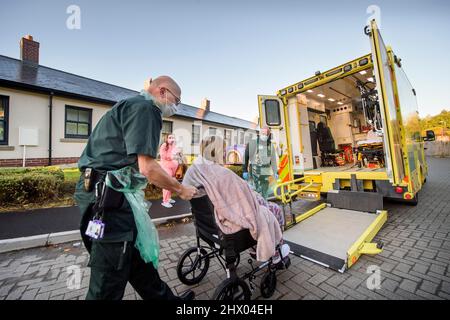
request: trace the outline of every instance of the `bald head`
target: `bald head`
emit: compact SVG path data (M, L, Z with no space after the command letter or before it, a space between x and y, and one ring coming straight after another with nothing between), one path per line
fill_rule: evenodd
M157 99L162 103L166 101L176 104L181 100L181 89L177 83L171 77L167 76L161 76L154 79L149 79L145 81L144 85L144 89Z
M261 134L268 135L266 136L270 135L271 131L270 127L269 127L266 125L264 125L261 129L261 131L260 129Z

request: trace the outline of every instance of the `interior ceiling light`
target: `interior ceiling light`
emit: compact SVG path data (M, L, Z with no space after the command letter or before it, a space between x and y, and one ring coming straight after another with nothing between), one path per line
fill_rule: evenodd
M325 95L321 94L316 95L321 98L325 98Z
M358 72L362 75L368 74L367 73L367 72L363 70L363 71Z
M342 102L338 102L338 105L343 105L343 103Z
M313 90L307 90L308 93L313 93Z
M374 82L374 78L372 77L366 79L370 82Z
M329 97L328 101L334 102L335 100L336 99L330 98Z

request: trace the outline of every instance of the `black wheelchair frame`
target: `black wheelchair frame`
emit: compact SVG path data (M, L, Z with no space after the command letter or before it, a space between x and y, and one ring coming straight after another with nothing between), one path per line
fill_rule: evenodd
M177 267L177 275L181 282L187 285L194 285L199 283L206 275L209 267L210 258L214 257L218 258L219 262L226 273L226 279L222 281L215 291L213 298L215 300L249 300L256 286L254 283L257 274L262 270L267 269L266 274L262 277L260 286L261 294L264 298L270 298L275 291L277 282L276 271L282 269L287 269L290 263L289 259L281 259L281 263L273 264L271 259L256 266L253 265L253 259L248 259L251 270L240 277L238 275L236 269L240 261L240 253L256 245L256 241L252 237L248 229L244 229L232 234L225 234L221 232L216 223L214 213L214 207L208 196L191 199L192 212L196 231L196 236L197 246L187 249L179 259ZM206 246L201 244L201 240L207 244ZM280 247L278 247L279 254L281 255Z

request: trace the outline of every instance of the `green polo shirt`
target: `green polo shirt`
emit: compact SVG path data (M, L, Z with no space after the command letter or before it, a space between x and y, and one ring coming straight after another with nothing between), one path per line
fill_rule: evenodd
M141 94L137 96L120 101L109 110L101 119L93 131L81 156L78 165L81 171L88 167L100 170L116 170L131 165L137 165L137 154L148 155L156 159L160 137L160 133L162 126L162 118L160 109L154 105L153 101L146 99Z
M81 171L88 167L101 171L115 170L128 166L133 166L137 168L137 154L148 155L156 159L162 125L162 118L160 109L151 100L139 95L119 102L101 118L91 135L77 165ZM132 241L137 232L132 211L128 202L124 201L122 207L105 213L104 217L105 229L104 238L100 241ZM95 199L94 192L85 192L83 185L83 176L81 176L76 188L75 199L83 217L80 228L85 229L91 206Z

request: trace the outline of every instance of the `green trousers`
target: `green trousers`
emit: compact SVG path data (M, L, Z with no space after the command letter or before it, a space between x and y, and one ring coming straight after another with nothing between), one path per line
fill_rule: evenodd
M83 242L87 250L90 254L89 265L91 269L89 288L86 299L91 300L122 300L128 281L143 300L175 300L179 299L159 276L158 272L151 263L145 263L141 257L139 252L134 246L137 234L131 209L126 201L121 207L105 213L105 221L106 226L104 238L100 240L92 240L84 234L88 224L93 217L93 205L95 198L93 192L85 192L82 187L82 180L80 179L74 196L82 216L80 224L80 230Z
M270 175L264 175L252 174L251 178L252 178L255 187L255 191L260 194L265 199L267 199L269 195L269 181Z
M157 270L153 267L152 263L145 263L140 256L139 251L135 248L133 243L123 242L103 242L93 241L91 249L89 265L91 269L89 288L86 299L89 300L122 300L127 283L129 282L143 300L178 300L166 283L161 280Z

